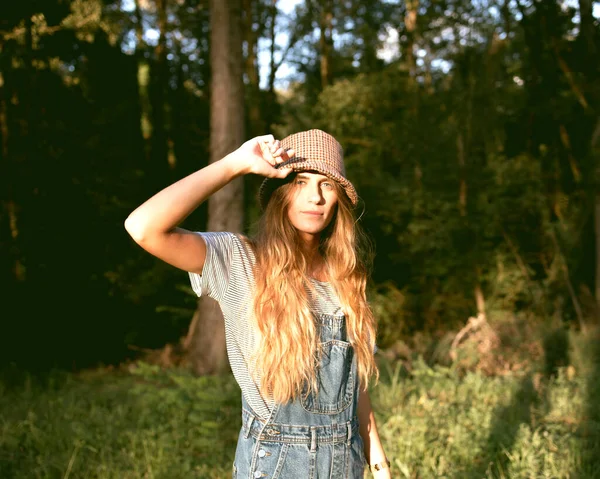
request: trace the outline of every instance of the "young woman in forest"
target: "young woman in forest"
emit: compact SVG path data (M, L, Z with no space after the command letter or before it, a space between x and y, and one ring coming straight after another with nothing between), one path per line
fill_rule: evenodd
M218 301L224 316L228 356L234 376L242 389L242 421L233 468L233 478L362 478L366 462L376 478L390 478L389 463L382 448L367 388L370 378L377 373L374 354L376 328L373 316L365 297L366 269L359 255L360 234L353 211L358 199L355 189L345 177L342 147L332 136L318 129L290 135L279 142L271 134L250 139L229 155L162 190L131 213L124 225L135 241L151 254L189 273L193 289ZM250 173L266 176L258 196L263 211L257 236L252 239L226 232L194 233L176 226L212 194L237 177Z

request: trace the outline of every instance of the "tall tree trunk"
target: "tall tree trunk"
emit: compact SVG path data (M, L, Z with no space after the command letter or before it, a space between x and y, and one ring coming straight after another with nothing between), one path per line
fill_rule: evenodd
M253 137L259 134L264 134L265 129L262 123L262 118L260 104L259 75L257 57L258 32L255 28L256 20L256 11L258 7L257 0L242 0L243 6L243 21L244 41L246 45L245 72L248 83L249 135Z
M595 288L596 310L596 315L598 320L600 320L600 194L596 192L595 199L594 217L595 221L595 247L596 257L595 280ZM598 173L595 174L598 176Z
M320 63L321 85L322 89L323 89L332 83L332 68L331 64L332 48L332 29L333 11L332 0L324 0L322 3L320 26Z
M587 85L597 84L598 80L598 68L597 64L598 58L596 46L593 13L593 4L592 0L579 0L580 20L580 40L587 54L584 66ZM598 320L600 320L600 185L600 166L597 166L595 173L594 211L595 229L596 259L595 292L596 308L596 315ZM592 134L590 146L590 153L592 160L595 160L595 164L600 164L600 150L599 146L600 128L600 116L597 116L595 127ZM591 93L589 100L593 108L597 108L600 99ZM596 91L590 88L591 92Z
M152 119L151 103L149 93L150 67L147 59L145 56L146 45L143 39L143 18L140 5L140 0L135 0L136 36L137 77L138 89L138 97L140 113L140 128L144 145L144 155L148 165L150 161L151 155Z
M593 10L593 0L579 0L580 20L580 32L579 34L583 40L587 53L588 58L591 59L595 58L596 54L596 46L594 36L595 36Z
M156 0L156 7L158 19L159 37L157 44L154 51L154 62L152 72L152 80L154 83L151 96L152 106L152 121L153 131L151 141L151 152L152 170L156 171L160 178L165 171L168 164L168 144L166 106L166 91L168 87L168 71L166 37L167 20L166 9L167 0Z
M595 275L595 288L596 310L596 319L600 322L600 185L600 166L597 166L595 173L596 179L594 199L595 241L596 262ZM590 149L590 154L596 161L596 165L600 165L600 117L597 118L595 127L592 135Z
M457 138L456 143L457 153L459 186L458 197L459 213L465 220L466 227L471 228L469 222L474 220L468 214L468 178L467 171L471 153L473 137L472 132L475 119L473 113L475 98L475 85L477 81L474 70L476 66L470 61L464 72L460 77L463 83L461 90L466 90L467 92L463 107L459 109L457 116ZM474 281L473 291L478 317L486 319L486 306L484 293L481 282L481 271L477 240L474 245L474 250L470 255L472 264ZM484 79L482 83L486 84Z
M476 301L477 315L485 318L486 316L485 298L481 286L479 278L477 278L477 282L474 289L475 301Z
M242 73L243 69L242 41L240 33L241 0L211 0L211 146L210 163L217 161L237 148L244 141L244 103ZM224 335L224 323L220 309L214 301L207 298L201 298L193 320L194 330L190 354L193 369L198 374L207 374L221 371L227 367L227 360ZM241 232L243 225L243 178L238 178L230 183L210 197L208 207L208 231Z
M5 79L2 71L0 71L0 172L0 190L3 200L3 206L5 217L7 222L9 237L5 239L9 247L7 248L10 265L10 275L13 280L21 281L25 280L24 269L20 258L17 206L15 199L14 182L15 173L13 160L9 156L8 142L9 130L7 112L7 108ZM0 55L3 51L3 44L0 42ZM0 277L4 276L3 270ZM2 237L0 241L5 241ZM2 229L2 233L4 229L4 224Z
M417 15L418 14L419 0L406 0L406 10L404 18L404 29L406 40L403 50L404 60L404 66L409 74L409 80L408 84L412 91L412 95L410 107L412 115L415 119L415 123L419 123L418 119L420 112L420 96L419 87L416 78L416 58L414 54L414 47L416 39ZM420 190L421 186L422 170L417 154L413 154L414 162L414 176L416 188Z
M288 54L295 44L300 40L302 36L297 28L292 28L291 33L288 39L288 43L283 51L278 61L275 60L276 42L276 24L278 13L277 0L272 0L272 4L270 8L269 36L270 44L270 66L268 82L268 91L270 96L275 97L274 88L276 73L285 61Z
M278 11L277 4L277 0L272 0L272 4L269 8L270 17L269 29L270 51L270 63L266 101L264 109L264 122L267 132L271 130L272 125L275 121L274 117L275 107L277 101L274 87L276 72L278 68L275 61L276 41L276 23Z
M277 0L272 0L272 5L270 9L271 16L270 17L269 33L270 45L270 68L269 75L268 88L269 94L274 96L274 87L275 77L277 69L275 60L276 38L276 22L278 10L277 7ZM291 44L291 38L290 41Z
M506 35L506 40L509 41L512 30L512 16L509 4L511 0L504 0L504 1L500 10L501 14L504 24L504 28Z
M23 282L26 278L25 260L26 254L22 248L22 232L20 228L20 215L21 209L30 193L34 188L31 183L31 175L27 175L27 185L13 180L20 176L25 164L34 160L33 145L37 138L34 129L34 115L32 115L32 93L35 88L35 79L36 73L33 65L34 51L32 14L28 12L25 17L25 48L22 57L25 83L12 91L12 97L8 100L8 91L4 83L7 79L2 74L2 83L0 87L0 127L2 131L2 155L6 168L7 195L4 201L4 206L8 220L10 235L11 269L14 279L19 282ZM8 101L20 107L17 111L18 121L14 130L15 135L11 138L10 145L8 135L10 131L8 113Z
M170 92L170 97L167 104L171 105L169 136L169 164L172 169L176 166L176 157L178 148L186 142L181 141L186 137L183 133L184 127L182 115L186 110L188 98L186 89L184 85L185 81L184 65L181 41L178 37L174 42L174 47L177 58L176 72L175 74L176 86L174 91Z
M462 217L467 217L467 191L466 158L467 155L465 141L465 136L463 133L463 128L459 126L459 131L457 135L457 152L459 175L459 189L458 196L459 212ZM486 313L485 308L485 297L481 286L480 269L476 261L474 267L475 274L474 297L478 316L485 317ZM467 137L469 137L470 123L466 121L466 127L464 128L467 132Z
M463 132L460 130L457 135L457 152L459 171L459 210L462 217L466 216L467 196L466 169L466 162L465 158L466 154L465 149L465 141Z
M406 12L404 20L406 39L404 51L405 59L405 64L411 78L414 80L416 79L416 58L414 54L414 49L418 14L419 0L406 0Z

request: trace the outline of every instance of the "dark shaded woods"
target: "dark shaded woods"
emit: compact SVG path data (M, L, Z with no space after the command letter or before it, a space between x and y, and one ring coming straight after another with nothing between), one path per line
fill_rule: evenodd
M594 1L581 0L574 7L559 1L489 1L333 2L302 1L288 14L275 1L251 0L236 3L242 35L246 138L269 131L279 137L294 131L318 126L337 136L345 147L349 173L367 206L361 221L376 246L371 297L381 323L379 343L385 348L418 331L437 334L460 329L470 315L503 313L559 320L582 329L598 320L600 224L597 167L600 144L600 97L598 19L593 16ZM2 205L0 220L0 281L2 288L0 359L2 365L43 371L55 367L75 370L101 363L115 363L185 337L196 303L185 274L157 261L133 245L122 225L128 213L157 190L208 163L210 148L210 48L209 3L201 0L126 2L79 0L70 2L21 2L0 6L0 181ZM258 214L254 198L260 178L245 178L244 229L250 232ZM205 205L185 221L186 228L202 230L208 221ZM276 73L292 67L280 91L275 88ZM268 57L266 74L258 69L258 51Z

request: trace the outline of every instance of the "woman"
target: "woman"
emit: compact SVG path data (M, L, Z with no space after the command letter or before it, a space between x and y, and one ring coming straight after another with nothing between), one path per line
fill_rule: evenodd
M379 437L367 389L370 376L378 374L374 359L375 323L365 297L366 270L357 253L357 226L352 212L358 198L355 189L345 177L342 147L332 136L318 129L292 134L279 143L271 134L251 139L229 155L162 190L131 213L124 225L135 241L153 255L189 273L193 289L199 295L206 294L219 302L224 315L228 355L233 372L242 390L242 421L233 468L233 478L363 478L365 460L377 478L390 478L390 469ZM204 200L238 176L250 173L266 176L258 195L263 213L257 238L251 240L231 233L195 233L176 227Z

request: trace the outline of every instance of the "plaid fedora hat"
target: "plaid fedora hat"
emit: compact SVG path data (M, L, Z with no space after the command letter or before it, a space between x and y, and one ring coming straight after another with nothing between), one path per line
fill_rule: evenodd
M285 162L278 164L275 168L288 167L296 172L303 171L315 171L326 176L340 184L344 189L353 206L358 203L358 195L353 185L346 179L343 158L343 150L341 145L333 136L319 129L312 129L307 131L292 134L281 140L281 146L284 150L295 149L295 156ZM264 211L273 192L280 186L286 183L286 179L266 178L259 189L259 203Z

